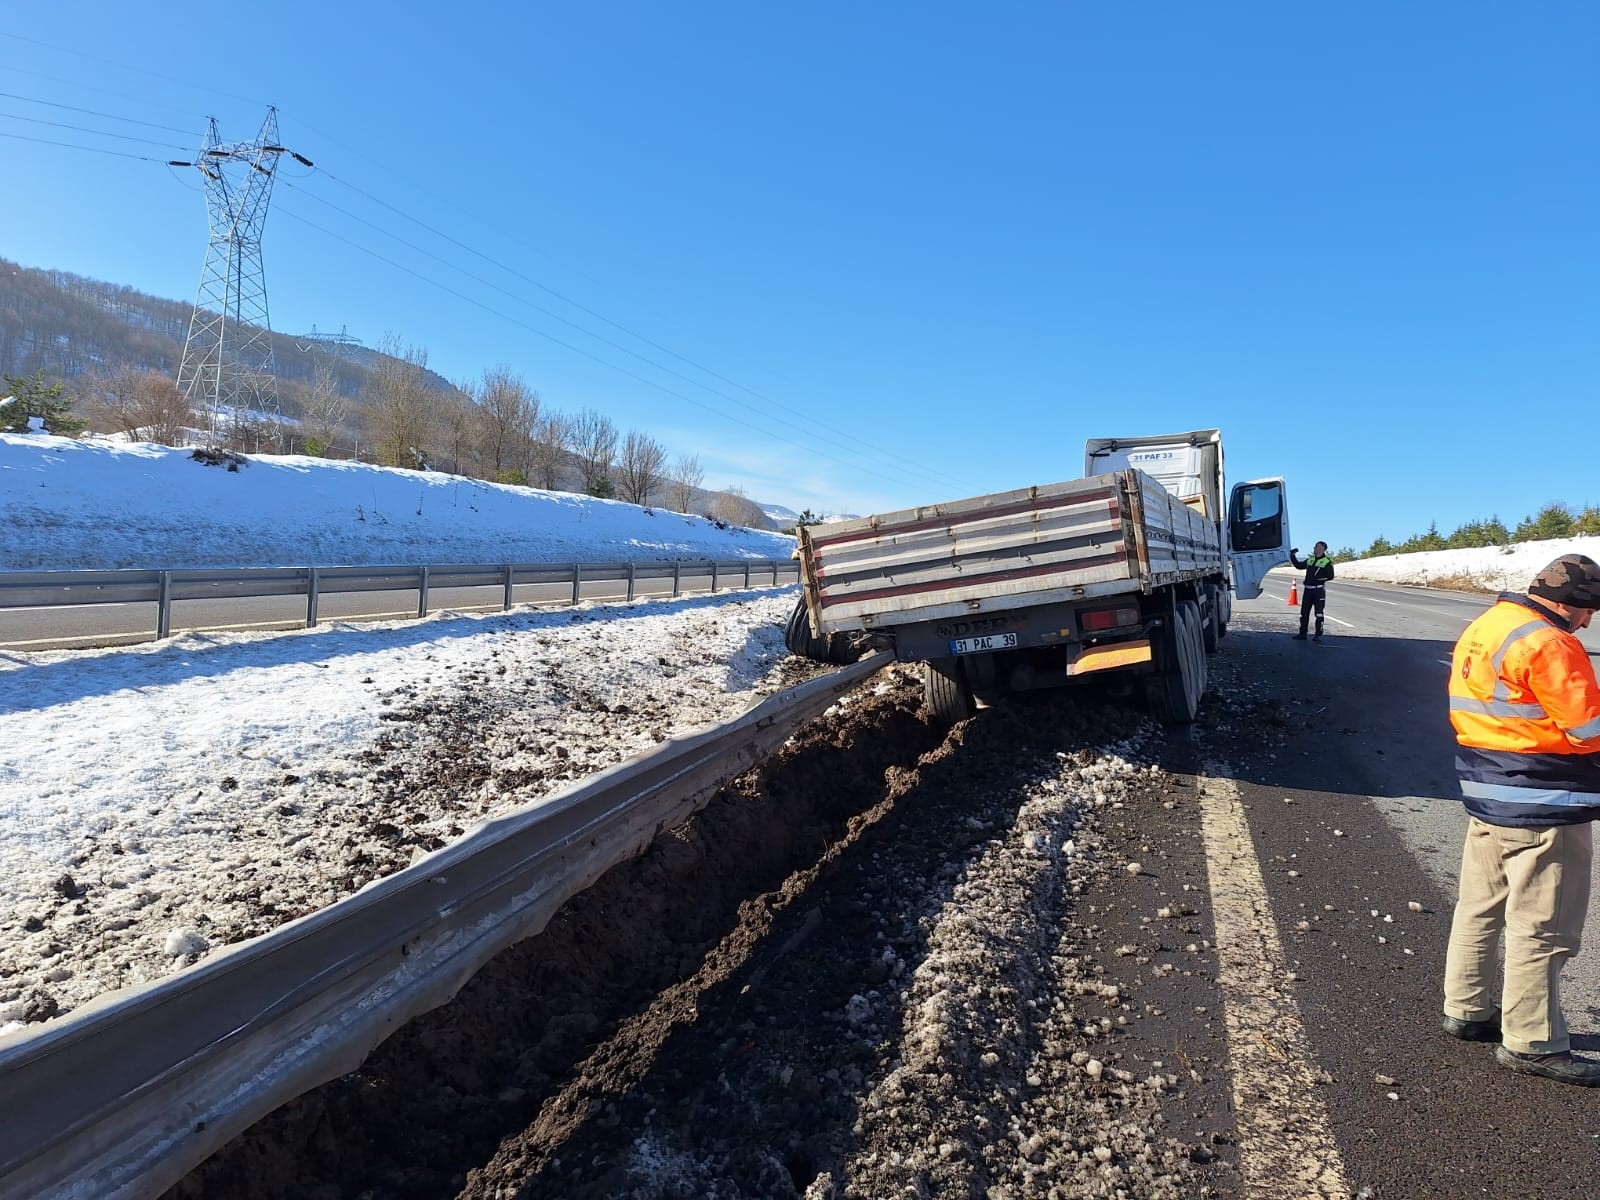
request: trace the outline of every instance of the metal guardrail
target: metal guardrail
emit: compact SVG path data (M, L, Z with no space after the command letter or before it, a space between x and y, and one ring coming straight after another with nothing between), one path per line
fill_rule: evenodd
M57 607L119 603L153 603L157 605L156 637L170 636L173 602L189 600L305 596L305 627L317 625L319 599L327 594L384 591L415 592L418 619L428 615L432 591L472 587L501 587L503 609L512 608L515 587L529 585L570 585L571 604L581 602L585 584L624 582L628 601L657 584L662 595L670 579L672 596L681 595L683 580L709 577L709 589L768 586L799 581L798 562L787 560L687 560L592 564L533 563L482 565L322 566L140 570L0 572L0 608Z
M446 1002L495 954L542 929L561 904L705 804L715 791L766 757L802 726L891 659L879 654L758 703L731 722L671 741L524 809L480 826L453 844L327 908L232 947L160 982L111 994L37 1031L0 1040L0 1200L137 1200L157 1196L260 1117L319 1084L355 1069L375 1046L406 1021Z

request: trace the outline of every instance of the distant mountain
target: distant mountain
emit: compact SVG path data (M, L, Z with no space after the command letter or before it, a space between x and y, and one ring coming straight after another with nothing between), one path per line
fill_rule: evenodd
M72 381L93 373L113 373L126 365L176 376L193 310L193 304L155 297L124 286L93 280L62 271L31 268L0 258L0 374L27 375L42 369L48 377ZM280 407L285 417L300 418L320 350L326 355L328 344L275 332L270 334L278 382ZM330 357L340 392L358 403L370 373L387 356L358 344L338 346ZM453 390L449 381L430 370L427 379L440 392Z
M790 508L779 505L763 505L762 510L766 517L775 523L776 528L786 529L791 528L799 521L800 514ZM814 523L820 524L856 518L857 514L828 514L818 516L814 514Z

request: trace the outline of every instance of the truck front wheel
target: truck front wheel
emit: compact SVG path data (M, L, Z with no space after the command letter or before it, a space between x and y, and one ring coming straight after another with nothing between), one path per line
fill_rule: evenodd
M975 710L974 695L963 664L959 658L945 657L924 662L924 703L935 722L947 728L972 716Z

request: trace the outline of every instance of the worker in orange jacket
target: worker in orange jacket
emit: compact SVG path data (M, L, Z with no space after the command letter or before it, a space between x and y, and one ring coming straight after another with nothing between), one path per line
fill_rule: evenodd
M1463 1040L1497 1041L1496 1060L1512 1070L1583 1086L1600 1086L1600 1064L1574 1058L1560 1000L1560 970L1579 950L1590 891L1593 826L1600 817L1600 684L1578 634L1600 609L1600 564L1583 555L1562 555L1538 573L1525 595L1505 593L1464 631L1453 652L1449 685L1450 716L1459 742L1456 763L1469 820L1444 976L1444 1030ZM1493 1002L1497 947L1503 935L1505 947L1499 1010Z

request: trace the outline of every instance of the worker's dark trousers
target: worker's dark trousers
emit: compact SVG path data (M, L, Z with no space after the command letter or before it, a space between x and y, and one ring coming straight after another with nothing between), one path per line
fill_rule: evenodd
M1325 585L1306 586L1302 592L1299 630L1302 637L1307 633L1308 625L1313 609L1315 610L1316 622L1315 632L1319 637L1323 631L1324 613L1326 597Z

